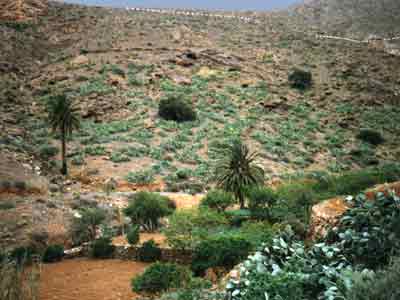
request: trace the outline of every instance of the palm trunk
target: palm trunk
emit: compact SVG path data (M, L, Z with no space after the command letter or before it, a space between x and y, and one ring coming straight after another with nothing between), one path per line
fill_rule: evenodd
M245 209L245 201L244 196L241 192L238 196L240 205L240 209Z
M61 136L62 148L62 167L61 172L63 175L67 175L68 171L67 169L66 152L66 137L65 130L66 129L62 128Z

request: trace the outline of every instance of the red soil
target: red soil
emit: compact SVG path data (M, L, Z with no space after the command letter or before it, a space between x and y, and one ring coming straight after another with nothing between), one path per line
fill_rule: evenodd
M131 300L137 298L137 295L131 291L130 283L133 276L138 275L143 272L147 264L129 261L113 260L92 260L83 258L81 259L65 260L59 263L47 264L43 266L41 275L40 296L39 300L74 300L78 299L83 300Z

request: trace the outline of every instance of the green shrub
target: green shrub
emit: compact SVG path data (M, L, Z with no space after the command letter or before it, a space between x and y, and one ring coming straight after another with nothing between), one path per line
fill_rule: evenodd
M353 278L353 285L346 300L395 300L400 299L400 289L398 288L398 284L400 280L400 259L396 258L393 262L388 268L381 271L376 274L369 272L364 272L356 274Z
M258 186L250 188L247 192L248 204L249 209L254 217L258 219L270 219L270 212L269 212L272 207L277 201L277 196L275 192L271 189L265 187Z
M127 241L128 241L130 245L135 245L139 242L140 238L140 233L139 226L134 225L128 232L127 235Z
M176 171L176 176L178 180L184 180L188 179L191 175L192 174L192 170L190 169L180 169Z
M44 145L40 147L39 150L40 157L44 159L48 159L57 155L59 151L58 147L51 145Z
M148 240L150 241L146 241L138 251L138 257L139 261L146 262L154 262L160 260L162 254L161 250L157 245L154 240Z
M271 212L271 218L275 221L284 221L290 219L298 219L303 223L308 224L309 219L312 205L315 203L315 193L312 185L306 184L297 183L295 184L289 184L280 186L277 190L276 193L278 200L273 208Z
M224 212L227 208L235 203L235 200L232 194L226 192L221 190L213 190L209 192L208 192L206 196L201 200L201 206L205 206L211 209L215 209L219 212Z
M227 285L227 290L233 300L252 299L256 300L273 299L300 299L319 299L323 300L344 299L343 291L340 287L343 281L349 281L344 275L351 272L352 268L339 249L334 245L330 246L324 243L318 243L306 248L303 241L296 240L295 236L290 228L286 228L280 235L273 238L271 244L263 244L259 251L248 257L240 267L240 280L231 280Z
M92 244L91 247L91 256L95 258L111 258L114 252L115 248L116 247L112 245L112 241L111 238L105 237L104 237L96 239Z
M225 214L231 225L236 227L240 227L244 222L248 221L252 218L252 214L250 210L246 209L240 209L238 210L231 210L226 212Z
M242 237L226 236L218 236L203 241L195 247L193 256L192 269L197 274L203 274L209 267L219 267L232 268L242 260L247 257L252 248L252 244Z
M1 180L0 183L0 189L5 190L10 190L12 187L12 183L10 181L6 180Z
M351 201L351 208L344 213L338 225L331 230L328 236L328 241L340 244L341 249L348 259L354 263L361 264L368 268L376 269L388 263L391 256L396 254L400 248L400 198L391 193L387 195L383 193L377 193L375 201L368 201L365 195L361 194Z
M270 243L272 240L279 232L281 225L279 224L272 226L267 222L248 222L243 223L239 229L237 233L251 243L254 249L263 243Z
M361 129L357 136L357 138L363 141L376 146L381 144L385 141L381 133L377 131L370 129Z
M22 246L23 247L18 247L11 251L11 253L9 255L10 259L14 261L19 265L26 264L30 264L32 261L33 255L37 254L35 250L31 247L30 246L26 247Z
M26 191L28 187L26 182L24 181L16 181L14 184L15 188L20 191Z
M130 161L130 158L125 154L118 152L114 153L112 153L110 157L110 160L115 163L128 162Z
M81 244L84 242L93 241L96 237L96 232L99 228L99 226L103 224L106 218L106 214L105 210L98 208L86 208L79 211L80 216L73 219L71 231L72 239L74 244Z
M298 69L295 69L289 74L288 79L291 86L292 87L301 90L305 90L311 87L312 83L312 76L311 72L306 71Z
M159 228L159 219L169 215L173 212L169 199L166 197L156 193L144 192L138 192L131 198L128 207L124 209L125 215L129 217L132 221L132 223L142 225L147 231L153 231Z
M188 102L177 95L173 95L166 98L162 98L159 104L159 109L158 113L160 117L166 120L172 120L178 122L192 121L196 120L196 113Z
M175 249L193 249L198 243L206 238L211 234L214 233L222 228L225 228L228 223L226 218L223 215L208 209L195 209L189 210L179 210L169 217L169 224L163 231L167 239L168 244Z
M167 291L171 289L175 289L183 287L188 284L191 280L191 274L190 270L185 267L176 264L166 263L158 263L153 264L146 269L144 273L132 279L132 291L139 293L156 293L163 292Z
M142 171L134 172L129 172L127 176L126 175L126 180L131 183L140 184L144 185L145 184L149 184L153 183L155 179L154 176L154 172L151 170L146 170Z
M63 245L49 245L46 249L44 253L42 258L43 262L47 263L58 262L56 261L61 261L64 255L64 249Z

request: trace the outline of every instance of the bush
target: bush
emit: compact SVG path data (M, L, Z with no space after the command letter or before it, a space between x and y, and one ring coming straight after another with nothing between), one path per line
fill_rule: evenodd
M159 194L155 193L145 192L138 192L131 198L128 207L124 209L125 215L129 217L132 221L132 223L137 224L143 226L145 230L152 231L156 230L159 226L159 219L166 216L171 214L173 211L171 204L168 198Z
M39 150L40 157L44 159L48 159L52 157L53 157L58 154L59 150L58 148L52 145L44 145L40 147Z
M388 264L391 256L397 253L400 248L400 201L398 197L391 193L387 195L383 193L377 193L375 201L368 201L365 195L361 194L351 202L351 208L344 213L338 225L331 230L328 236L328 241L340 244L341 249L348 259L354 263L361 264L368 268L376 269L384 265Z
M219 212L224 212L227 208L235 203L235 200L232 194L226 192L221 190L213 190L209 192L208 192L206 196L201 200L201 206L205 206L211 209L215 209Z
M112 257L115 248L112 244L111 238L106 237L102 237L102 238L97 239L92 243L91 248L91 256L95 258L108 258Z
M240 227L244 222L248 221L252 218L252 214L250 210L246 209L241 209L239 210L231 210L226 212L225 214L227 218L229 221L230 225L237 227Z
M295 69L289 74L288 79L291 86L292 87L301 90L305 90L311 87L312 83L312 76L311 72L306 71L298 69Z
M263 243L268 243L272 241L272 240L280 230L281 225L279 224L272 226L267 222L244 222L238 231L241 236L251 243L254 249Z
M134 225L128 232L127 235L127 239L130 245L135 245L139 242L140 238L139 226Z
M106 218L106 214L105 210L98 208L87 208L79 211L80 217L73 218L72 229L72 239L75 244L81 244L81 243L94 240L96 237L96 233L99 228L99 226L103 224Z
M256 186L251 188L247 191L248 203L249 210L251 211L253 217L260 219L269 219L270 215L269 211L276 202L277 200L277 196L273 190L269 188Z
M247 257L252 248L251 243L244 238L231 236L220 236L216 237L210 238L202 242L195 248L193 256L192 269L196 274L203 274L209 267L219 267L232 268L242 260Z
M139 261L146 262L152 262L160 260L162 254L161 250L157 245L154 240L150 240L146 242L142 244L142 246L138 251L138 257Z
M400 299L400 289L398 288L398 284L400 280L400 259L396 258L390 267L377 273L375 276L372 272L365 273L365 272L356 274L353 278L354 283L348 295L347 300L395 300Z
M154 178L154 172L151 170L146 170L142 171L134 172L129 172L127 176L126 175L126 179L128 182L142 185L149 184L153 183L155 179Z
M278 200L276 204L273 208L271 214L271 218L275 221L284 221L290 219L298 219L303 223L308 224L309 219L312 205L315 203L315 193L313 190L313 186L306 184L297 183L293 184L282 185L278 188L276 192Z
M33 255L37 254L35 250L31 247L27 247L21 246L23 247L18 247L13 250L10 254L9 256L11 260L17 262L15 263L19 265L26 264L30 264L32 261Z
M175 95L162 99L159 104L159 109L158 113L160 117L166 120L172 120L178 122L192 121L196 120L196 113L188 102L176 95Z
M273 239L271 244L263 244L259 251L247 258L241 266L240 280L231 280L227 285L227 290L231 295L230 299L237 300L292 299L296 300L311 299L331 300L336 299L344 299L343 291L339 288L344 278L344 273L353 271L338 247L319 243L306 248L303 241L296 240L294 235L289 227L278 236Z
M202 240L206 238L211 234L223 228L225 228L228 223L225 217L215 211L204 209L182 210L178 211L169 217L169 225L163 231L167 239L168 244L175 249L192 249Z
M384 143L384 139L381 133L374 130L368 129L361 129L357 136L357 138L363 141L373 145L376 146L381 144Z
M44 253L42 258L43 262L47 263L58 262L56 261L61 261L64 255L64 247L61 245L49 245L46 249Z
M166 263L158 263L153 264L146 269L144 273L132 279L132 289L134 292L141 293L143 292L148 293L157 293L167 291L171 289L175 289L183 287L191 281L191 273L186 267L180 266L176 264Z

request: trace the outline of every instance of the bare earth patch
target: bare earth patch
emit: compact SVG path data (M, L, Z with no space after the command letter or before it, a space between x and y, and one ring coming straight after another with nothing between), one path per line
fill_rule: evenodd
M40 300L74 300L78 299L83 300L130 300L134 299L138 296L131 291L130 283L133 276L138 275L143 272L147 264L129 261L113 260L90 260L85 258L83 259L65 260L59 263L49 264L44 265L42 271L40 291Z

